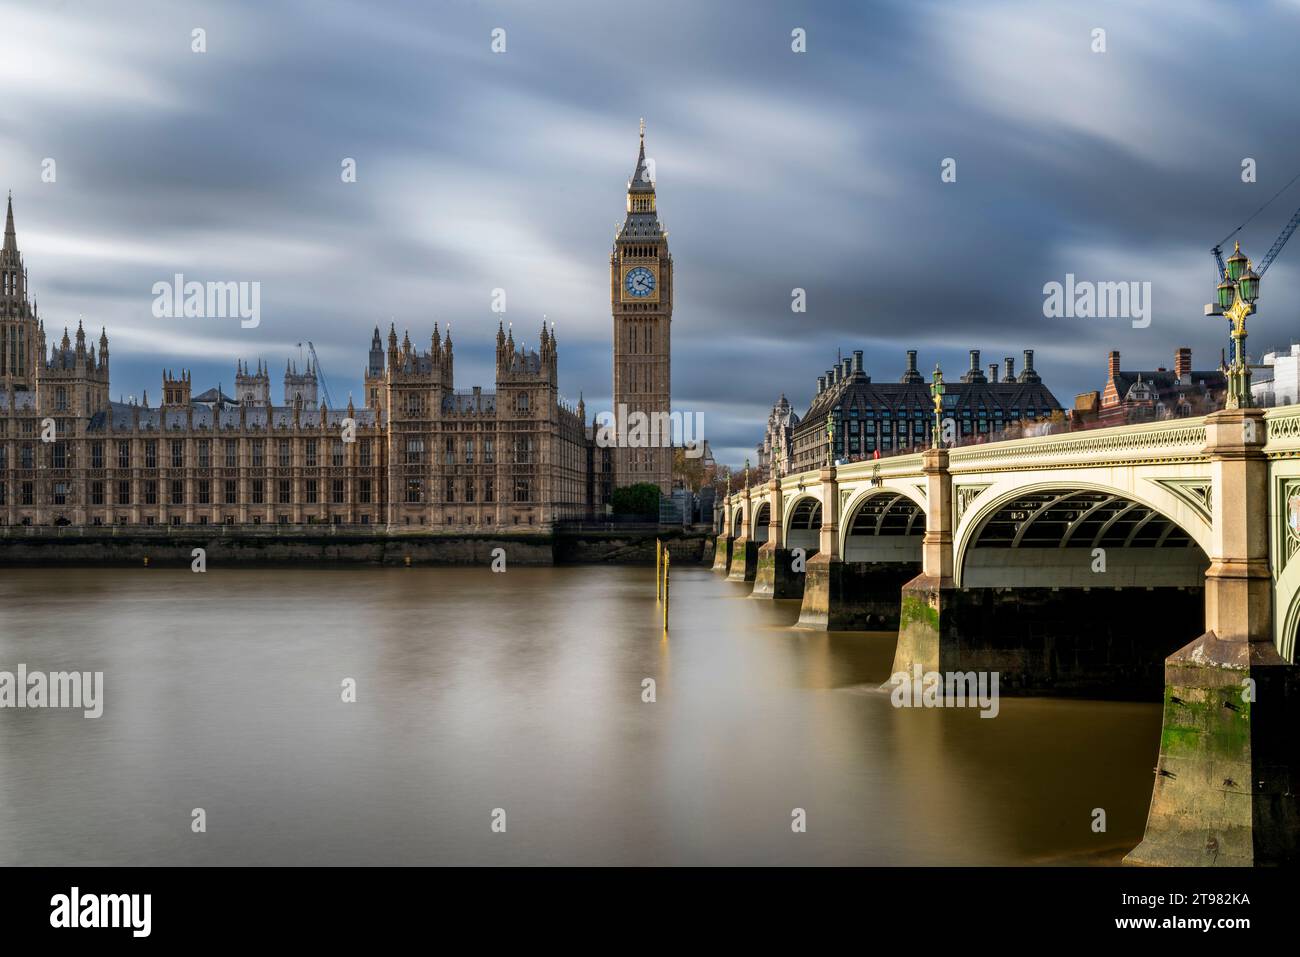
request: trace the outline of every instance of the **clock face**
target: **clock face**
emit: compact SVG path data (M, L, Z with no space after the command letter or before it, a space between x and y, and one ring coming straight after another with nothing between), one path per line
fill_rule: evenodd
M627 296L635 298L643 298L648 297L654 292L656 281L653 272L644 266L638 266L628 271L625 276L624 281L625 292Z

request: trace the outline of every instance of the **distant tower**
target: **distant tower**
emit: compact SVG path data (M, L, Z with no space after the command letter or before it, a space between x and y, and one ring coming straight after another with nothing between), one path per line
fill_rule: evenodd
M261 407L269 406L270 400L269 371L260 359L258 360L255 373L250 374L246 362L237 362L237 369L235 379L235 401L242 405L246 404Z
M163 398L162 407L183 408L190 406L191 394L191 378L188 370L182 370L181 374L178 378L169 371L164 374L163 383Z
M313 408L319 404L317 395L318 391L317 375L312 360L308 359L306 370L299 374L295 363L288 359L284 380L284 404L292 407L299 398L306 407Z
M38 344L38 319L35 308L27 301L26 276L21 255L17 245L11 194L8 203L2 249L0 249L0 383L16 389L30 390L35 388L37 361L43 359L43 344Z
M373 409L378 408L382 403L385 387L384 377L385 363L385 354L379 327L375 326L370 346L368 361L364 376L365 402L366 407Z
M648 448L626 448L623 434L614 455L615 487L644 482L658 484L665 496L672 491L672 449L666 445L672 434L664 436L671 411L670 331L673 302L673 265L666 234L657 216L655 185L647 168L643 120L636 168L627 188L626 217L617 234L610 257L611 305L613 320L613 414L642 412L661 424L660 445Z

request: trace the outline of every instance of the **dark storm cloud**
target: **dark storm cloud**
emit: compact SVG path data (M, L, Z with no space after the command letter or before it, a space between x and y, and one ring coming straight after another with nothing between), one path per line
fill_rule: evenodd
M558 325L563 393L598 409L609 397L608 250L635 154L637 119L644 115L677 270L672 393L677 407L700 412L719 457L738 462L758 439L764 414L781 391L800 407L838 350L864 349L872 376L896 379L908 347L955 375L975 347L989 363L1034 347L1039 370L1063 402L1102 384L1107 350L1118 347L1130 366L1169 365L1175 346L1192 345L1201 367L1216 363L1224 329L1199 315L1215 284L1208 249L1300 169L1291 59L1300 10L1293 2L1252 7L1248 24L1212 4L872 3L424 3L78 3L9 5L0 37L0 185L14 189L19 236L48 327L107 325L113 342L114 393L158 392L159 369L190 365L199 384L230 382L235 358L265 357L276 370L308 338L317 345L336 400L357 394L371 328L394 321L423 346L437 321L454 326L459 387L491 382L492 289L505 288L517 336L532 340L545 314ZM189 278L262 281L263 324L153 319L150 287L179 271ZM1042 285L1070 272L1082 279L1151 281L1155 319L1145 330L1122 320L1044 319ZM1294 334L1298 247L1268 272L1251 347L1283 344ZM1298 186L1245 230L1246 251L1259 259L1300 200ZM206 28L208 53L190 53L192 28ZM790 52L792 28L807 29L808 53ZM342 158L357 159L358 183L340 182ZM790 312L792 288L807 290L808 313ZM43 158L58 161L57 184L40 183ZM1241 183L1240 162L1258 161L1259 183ZM492 28L506 29L507 53L489 51ZM957 182L940 183L943 158L957 160ZM1091 52L1093 28L1106 29L1107 52Z

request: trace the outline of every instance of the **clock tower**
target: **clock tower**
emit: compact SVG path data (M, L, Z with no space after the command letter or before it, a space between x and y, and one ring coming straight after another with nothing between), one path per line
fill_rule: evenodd
M613 401L618 443L614 451L614 486L620 487L647 482L657 484L665 496L672 491L670 333L673 299L673 265L667 242L667 233L658 219L655 186L645 158L645 126L642 120L639 152L634 174L627 187L626 216L615 237L610 263L613 328Z

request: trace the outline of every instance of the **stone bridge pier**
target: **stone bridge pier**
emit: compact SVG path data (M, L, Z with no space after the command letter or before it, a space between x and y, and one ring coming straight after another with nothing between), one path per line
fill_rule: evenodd
M729 571L734 539L732 533L732 506L730 494L724 500L722 530L716 540L712 570L726 575Z
M802 591L802 583L792 581L790 556L784 541L784 517L782 486L779 478L773 477L768 484L768 500L764 507L768 516L766 537L757 550L754 584L751 597L772 599L791 597L794 590ZM761 519L764 511L761 507L756 520Z
M754 541L752 490L747 486L741 494L739 513L733 526L733 540L731 546L731 557L727 577L729 581L744 582L754 582L757 566L757 555L758 543Z
M1125 862L1140 865L1275 865L1300 863L1300 764L1295 722L1300 713L1300 687L1295 668L1279 655L1273 640L1272 583L1269 566L1269 468L1263 450L1266 432L1263 409L1234 409L1215 413L1206 418L1207 448L1211 461L1213 526L1211 563L1205 577L1205 632L1166 660L1163 724L1152 799L1144 839Z

